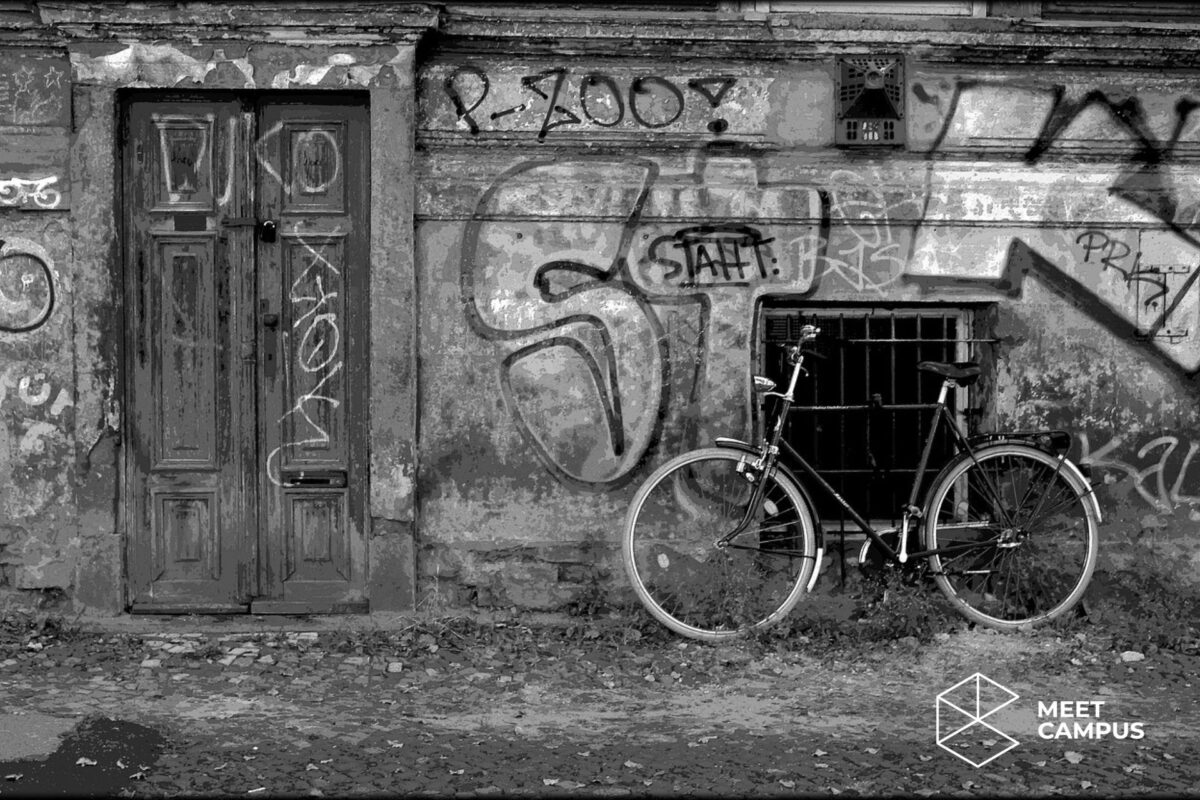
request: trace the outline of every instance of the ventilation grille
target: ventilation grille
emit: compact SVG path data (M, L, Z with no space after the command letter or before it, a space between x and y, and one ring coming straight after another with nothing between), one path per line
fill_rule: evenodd
M904 127L903 123L904 93L903 59L898 56L856 56L839 58L837 72L837 118L835 122L835 143L845 145L895 145L904 143Z

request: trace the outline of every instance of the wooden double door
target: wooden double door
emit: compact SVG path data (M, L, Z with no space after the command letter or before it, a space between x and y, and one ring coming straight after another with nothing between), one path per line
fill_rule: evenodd
M137 97L123 104L122 132L126 443L124 494L130 610L134 612L281 613L366 611L365 438L368 157L368 111L364 100L353 97L259 95Z

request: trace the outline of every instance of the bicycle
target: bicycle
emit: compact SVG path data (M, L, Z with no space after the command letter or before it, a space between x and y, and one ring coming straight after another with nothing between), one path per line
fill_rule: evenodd
M1073 608L1085 592L1096 563L1101 510L1091 485L1080 468L1066 457L1071 434L1059 430L964 435L946 405L950 389L975 383L982 370L973 362L921 362L917 368L940 376L943 380L907 503L900 510L900 526L877 530L781 437L807 353L806 346L820 335L819 327L804 325L797 344L786 347L791 373L787 391L777 391L772 379L753 377L755 392L779 400L759 445L718 436L714 446L690 451L665 462L636 491L624 522L622 553L626 572L641 602L655 618L680 635L715 642L765 628L781 620L817 582L824 553L824 537L809 490L792 465L837 503L865 535L860 564L873 546L890 565L906 568L922 564L955 609L973 622L1001 630L1022 629L1058 618ZM916 504L940 424L946 424L958 449L934 477L921 505ZM917 547L910 552L910 531Z

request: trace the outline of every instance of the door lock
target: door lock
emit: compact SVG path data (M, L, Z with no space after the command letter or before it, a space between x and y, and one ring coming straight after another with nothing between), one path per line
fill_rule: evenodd
M278 228L276 220L257 220L252 217L229 217L221 221L222 226L230 228L249 227L254 227L260 240L267 243L274 243L277 239Z

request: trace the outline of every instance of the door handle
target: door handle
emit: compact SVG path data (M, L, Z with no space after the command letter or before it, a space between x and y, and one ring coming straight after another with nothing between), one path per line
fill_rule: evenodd
M261 318L262 324L266 331L263 340L264 366L264 379L271 380L275 379L278 344L278 336L277 331L279 324L279 313L262 313Z

